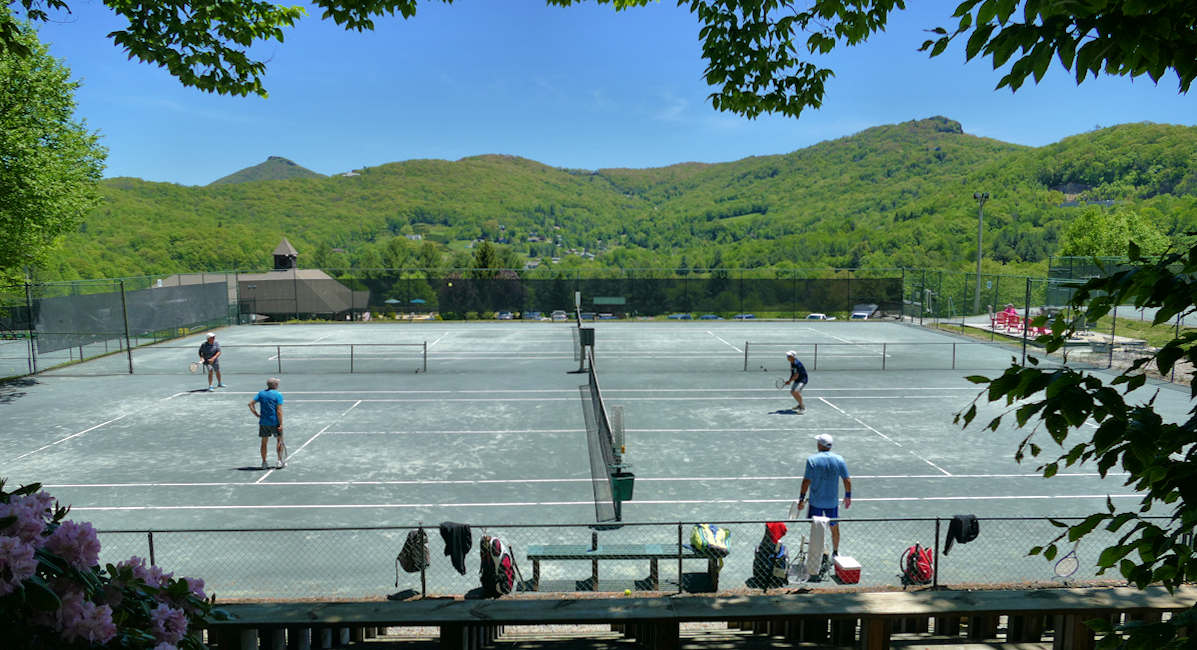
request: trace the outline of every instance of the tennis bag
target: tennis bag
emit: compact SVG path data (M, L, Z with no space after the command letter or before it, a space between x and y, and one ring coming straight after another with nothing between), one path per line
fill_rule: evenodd
M904 587L912 585L923 585L931 583L934 575L933 570L934 555L931 548L922 547L917 543L904 551L900 559L901 581Z
M690 537L691 545L696 553L713 558L722 558L727 556L729 552L729 545L730 530L707 524L696 524L692 529Z
M780 522L768 522L766 528L765 533L754 554L753 569L753 577L758 587L763 589L782 586L788 584L787 574L789 562L787 549L780 541L787 531L785 524Z
M427 533L422 528L409 532L402 548L396 558L397 569L396 574L398 583L398 567L409 573L419 572L430 565L430 551Z
M497 598L510 593L515 589L516 568L514 559L508 544L497 537L483 536L480 541L480 580L485 596Z

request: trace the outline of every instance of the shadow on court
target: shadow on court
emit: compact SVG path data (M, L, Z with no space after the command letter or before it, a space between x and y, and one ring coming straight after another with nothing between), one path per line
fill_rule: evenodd
M39 383L37 380L29 378L21 378L0 383L0 404L6 404L14 401L27 395L25 391L20 389L32 387Z

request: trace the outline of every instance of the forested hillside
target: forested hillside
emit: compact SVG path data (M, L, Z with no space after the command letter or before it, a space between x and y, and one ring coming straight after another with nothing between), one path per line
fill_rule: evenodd
M104 202L63 245L41 279L157 274L188 270L257 269L269 264L271 250L284 235L299 249L303 267L362 268L467 265L474 241L495 241L506 265L535 260L544 268L609 267L757 268L889 266L966 268L976 257L977 191L988 192L984 249L988 265L1005 264L1012 273L1041 268L1048 255L1057 254L1066 225L1104 210L1144 221L1169 238L1197 228L1197 129L1144 123L1118 126L1079 135L1039 149L968 136L956 122L940 117L875 128L790 153L717 164L688 163L653 169L576 170L553 168L519 157L488 155L454 161L412 160L359 170L357 175L225 183L193 187L123 178L103 181Z

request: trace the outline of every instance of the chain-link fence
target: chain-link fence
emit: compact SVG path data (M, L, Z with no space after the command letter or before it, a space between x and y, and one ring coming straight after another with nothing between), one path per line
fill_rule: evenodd
M409 573L399 568L396 557L415 526L306 529L131 531L102 531L101 562L116 562L137 554L176 574L204 578L208 591L223 599L361 598L397 593L428 596L461 595L479 589L480 538L485 535L501 538L512 551L519 590L549 592L694 592L758 590L796 585L810 578L806 566L815 568L815 581L803 585L832 588L877 588L903 585L904 555L915 544L932 550L931 575L925 584L1012 586L1119 581L1117 574L1097 575L1095 563L1102 549L1116 541L1115 534L1098 529L1075 546L1062 543L1060 557L1075 550L1076 568L1026 554L1031 547L1048 543L1061 531L1046 518L989 518L979 520L979 536L946 550L951 518L840 520L839 575L831 558L822 561L822 550L831 553L831 540L825 537L822 548L811 543L818 534L809 520L784 521L784 534L769 536L767 521L716 522L712 525L727 531L726 554L694 547L692 523L630 523L618 525L555 525L469 526L458 548L447 542L435 526L423 526L430 540L431 562L421 571ZM852 561L860 565L858 582L851 574Z
M0 350L0 376L22 375L121 353L122 359L111 359L109 364L132 373L132 349L181 336L203 329L234 323L235 286L231 274L203 273L171 276L167 278L133 278L23 284L0 289L0 337L9 342ZM24 347L24 359L17 359L19 347ZM12 341L24 341L24 346L14 345Z
M177 357L171 356L168 369L155 368L161 354L138 354L144 346L223 324L299 319L391 321L416 318L548 320L554 312L572 313L575 293L582 294L582 318L754 319L894 318L962 336L962 343L922 344L910 341L808 344L803 357L817 357L823 369L960 369L1005 367L1012 351L1023 364L1029 354L1057 364L1094 368L1123 367L1153 351L1145 340L1119 331L1119 321L1138 314L1114 314L1091 321L1066 305L1077 277L1034 278L975 273L925 269L607 269L598 271L377 269L283 271L182 274L168 277L28 284L0 288L0 376L16 376L86 360L102 359L81 371L91 375L146 370L176 372ZM407 351L361 350L360 363L353 346L320 350L291 350L263 356L263 367L252 372L279 372L280 361L294 372L357 372L388 371ZM1061 351L1049 356L1035 340L1049 328L1035 319L1061 314L1078 329ZM754 368L753 352L776 356L765 341L748 341L743 367ZM994 350L962 345L964 341L993 343ZM799 343L778 343L790 350Z

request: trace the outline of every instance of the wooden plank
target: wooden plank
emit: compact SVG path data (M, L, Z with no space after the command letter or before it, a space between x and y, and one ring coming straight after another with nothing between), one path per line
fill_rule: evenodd
M563 545L531 545L525 548L528 559L537 560L582 560L605 559L666 559L678 557L678 546L673 544L600 544L595 548L582 544L567 544ZM690 559L707 558L707 554L701 554L683 546L681 552L683 558Z

